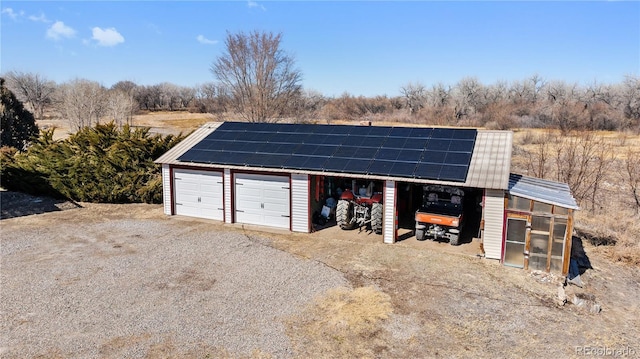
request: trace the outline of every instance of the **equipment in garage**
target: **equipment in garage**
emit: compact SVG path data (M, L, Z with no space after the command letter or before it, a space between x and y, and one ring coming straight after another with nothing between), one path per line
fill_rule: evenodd
M416 227L415 231L417 240L424 240L428 238L436 240L444 238L449 240L451 245L458 245L463 221L463 205L464 191L460 188L438 185L425 185L423 188L423 202L421 207L417 210L415 215Z
M382 193L374 191L374 183L370 182L368 186L359 188L357 193L352 189L347 189L341 193L337 206L336 213L337 224L343 229L347 229L360 228L370 223L371 230L377 234L382 234L383 206L383 198ZM356 188L356 182L354 179L352 188Z

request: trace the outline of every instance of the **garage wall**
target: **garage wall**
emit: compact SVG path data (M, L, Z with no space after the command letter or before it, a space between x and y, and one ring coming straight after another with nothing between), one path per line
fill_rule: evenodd
M483 244L485 252L485 257L489 259L496 259L500 260L502 256L502 249L504 218L504 191L500 190L491 190L487 189L485 192L484 205L483 209L484 219Z
M224 184L224 219L225 223L233 223L232 192L232 177L230 169L226 168L228 169L224 169L223 175L224 179L223 178Z
M168 215L172 215L172 211L171 182L171 174L170 165L166 164L162 164L162 178L163 196L163 200L164 214Z
M383 237L384 243L394 243L396 240L396 233L397 235L396 226L396 200L395 202L396 194L396 181L386 180L384 186L384 192L383 196L384 202Z
M291 174L291 230L297 232L309 233L310 224L309 223L309 203L310 199L309 186L309 175L303 174Z

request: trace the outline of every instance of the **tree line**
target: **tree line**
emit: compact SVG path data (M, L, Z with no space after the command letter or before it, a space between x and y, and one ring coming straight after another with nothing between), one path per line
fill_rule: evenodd
M58 85L41 74L11 71L5 74L7 86L39 121L51 113L69 121L70 126L76 130L99 123L104 117L118 125L131 124L132 116L142 111L189 111L231 117L235 115L251 121L254 114L262 121L329 122L341 120L379 120L437 125L483 126L498 129L521 128L554 128L562 130L640 130L640 76L627 76L621 83L580 85L559 81L548 81L537 75L519 81L494 83L486 85L474 78L465 78L453 85L436 84L429 86L418 83L408 83L400 89L401 96L390 97L384 95L372 97L355 96L345 93L338 97L328 97L316 91L297 88L276 106L268 107L255 102L242 101L240 109L234 106L233 92L241 92L227 83L209 82L191 87L180 86L166 82L147 86L128 81L121 81L108 88L95 81L84 79L74 79ZM259 108L275 108L273 112L265 112Z

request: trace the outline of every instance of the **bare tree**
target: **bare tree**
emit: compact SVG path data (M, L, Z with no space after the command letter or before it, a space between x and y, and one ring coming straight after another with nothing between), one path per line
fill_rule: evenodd
M6 74L7 82L7 86L16 96L20 101L28 105L34 113L36 121L43 119L45 108L52 104L52 99L56 86L55 82L49 80L45 77L39 74L18 72L12 71Z
M195 87L194 98L195 103L194 106L199 112L221 115L228 110L228 99L229 97L223 86L213 82L203 83Z
M485 87L479 82L477 78L467 77L459 81L454 90L455 116L458 120L465 116L473 114L483 109L486 104Z
M416 83L411 83L411 82L401 88L400 91L405 99L406 106L409 110L409 114L414 114L424 107L426 102L426 91L425 86L418 82Z
M317 120L321 109L327 101L320 92L313 90L306 90L301 93L301 95L296 98L294 109L295 107L294 120L296 122L311 122Z
M56 105L60 113L69 121L71 128L78 130L82 128L98 124L105 111L106 90L103 86L96 82L83 79L75 79L60 86L56 93Z
M120 90L115 90L111 89L106 95L105 108L105 112L115 123L119 128L126 124L131 126L133 113L136 105L135 101L132 95Z
M622 85L622 98L624 115L629 119L634 122L635 125L640 125L640 77L636 76L626 76L626 77Z
M228 33L225 41L226 51L211 65L211 70L218 80L230 90L235 110L245 119L252 122L258 122L277 121L279 117L291 110L292 101L298 96L301 90L301 72L295 68L294 58L281 50L282 34L277 34L254 31L247 34L243 32L234 34Z
M591 202L592 211L596 209L596 199L597 195L600 190L604 178L613 161L614 155L614 150L610 143L606 143L603 139L595 136L593 132L582 132L577 135L568 137L565 141L561 142L556 148L556 156L555 160L557 180L568 184L577 200L581 201L589 199Z
M640 152L629 149L626 154L626 157L624 161L624 172L625 182L627 183L632 200L637 214L640 214Z
M131 81L127 80L123 81L120 81L114 84L110 89L111 90L118 90L123 92L129 95L134 95L135 91L138 86L137 84Z

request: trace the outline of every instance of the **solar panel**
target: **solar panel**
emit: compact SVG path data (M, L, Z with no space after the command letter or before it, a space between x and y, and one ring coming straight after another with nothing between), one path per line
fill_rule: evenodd
M346 143L350 146L362 146L367 142L368 138L368 137L365 136L351 135L347 138Z
M448 152L444 151L432 151L428 150L423 152L423 157L421 162L428 163L444 163Z
M398 157L400 153L401 149L392 149L380 148L377 153L375 157L375 160L388 160L395 161Z
M466 178L475 143L477 131L473 129L393 127L299 124L246 123L238 122L225 122L177 159L183 162L208 163L212 164L271 168L299 169L322 172L350 173L463 182Z
M371 163L371 159L351 159L347 164L343 172L362 174L366 174L369 168Z
M399 161L407 162L411 162L415 163L419 162L422 156L423 151L419 150L413 150L409 149L411 150L401 150L397 159Z
M415 172L415 177L422 179L439 179L439 175L442 168L442 164L428 163L421 163L417 165Z
M432 136L433 130L432 128L412 128L411 131L410 135L407 137L416 138L428 138Z
M332 146L318 145L315 149L312 154L314 156L320 156L329 157L333 155L338 147L339 146Z
M456 130L448 128L438 128L434 129L431 135L431 138L442 139L451 139Z
M284 163L283 166L286 168L303 168L304 163L310 158L307 156L295 155L291 155Z
M300 168L310 170L316 170L321 171L325 169L325 165L328 161L328 158L320 157L309 157L302 167Z
M477 130L473 129L456 129L453 136L452 137L453 139L464 140L471 140L475 141L477 133Z
M412 128L408 127L393 127L390 132L388 136L391 137L400 137L404 138L409 137L410 133L411 135Z
M341 146L333 153L333 157L352 158L353 158L356 153L358 149L358 147L346 146Z
M369 136L376 136L385 137L389 136L389 134L391 130L392 129L388 127L370 126L371 131L369 132Z
M450 145L452 141L448 139L430 139L427 143L424 149L431 150L448 151Z
M408 138L403 146L403 149L411 149L420 150L424 149L426 144L429 140L425 138Z
M375 175L381 175L385 176L390 174L395 161L377 160L373 160L370 165L368 169L368 174Z
M395 148L400 149L404 147L405 142L407 142L407 138L401 137L390 137L386 139L386 140L382 145L382 147L387 148Z
M378 136L368 136L361 146L366 147L377 148L381 147L384 144L387 139L386 137Z
M413 177L414 175L415 169L417 164L414 162L395 162L391 170L390 174L395 176L406 177Z
M333 158L325 164L324 168L326 171L335 172L343 172L346 170L349 159L347 158Z
M443 165L439 178L441 180L449 181L464 182L466 178L468 168L469 167L465 166L448 165Z
M471 158L471 154L469 153L452 152L448 152L446 155L445 163L453 165L463 165L468 166Z

